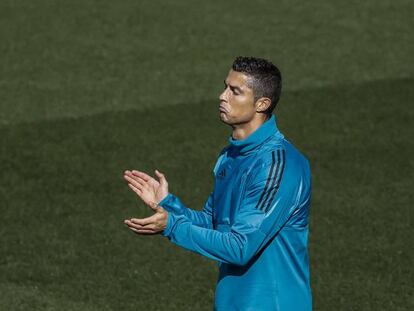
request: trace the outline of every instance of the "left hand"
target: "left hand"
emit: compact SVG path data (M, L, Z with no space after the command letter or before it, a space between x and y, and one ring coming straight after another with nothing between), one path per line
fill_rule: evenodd
M162 232L166 228L167 224L168 216L168 212L156 203L154 202L150 202L149 206L155 213L151 216L143 219L133 218L125 220L124 222L129 228L131 230L138 234L157 234Z
M159 180L159 181L147 174L143 172L136 170L131 171L127 170L124 173L124 179L128 182L128 186L148 205L152 202L158 203L164 199L168 194L168 183L166 179L164 174L155 169L155 172Z

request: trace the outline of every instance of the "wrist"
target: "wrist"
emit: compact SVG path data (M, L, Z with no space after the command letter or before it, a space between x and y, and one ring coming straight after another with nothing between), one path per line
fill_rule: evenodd
M171 196L171 195L168 191L167 195L166 195L157 203L160 205L161 205L167 201L168 201L168 200Z

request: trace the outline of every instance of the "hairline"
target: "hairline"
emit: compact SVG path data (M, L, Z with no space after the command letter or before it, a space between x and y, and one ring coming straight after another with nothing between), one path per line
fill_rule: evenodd
M247 77L246 81L246 85L251 89L253 93L254 101L256 103L258 99L265 97L263 96L259 96L258 94L254 94L257 92L257 89L255 93L255 84L260 81L257 81L260 79L257 79L254 75L244 71L238 71L233 69L234 71L242 73ZM270 97L269 99L271 100ZM267 96L266 98L268 98Z

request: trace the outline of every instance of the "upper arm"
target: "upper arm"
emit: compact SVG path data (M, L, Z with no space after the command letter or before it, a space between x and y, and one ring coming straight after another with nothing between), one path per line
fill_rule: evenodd
M304 192L307 188L305 184L306 177L295 159L287 159L285 149L278 149L272 151L269 158L259 163L249 180L234 223L232 227L233 232L244 235L247 245L247 251L250 257L259 251L263 245L277 234L286 223L289 218L300 205L301 200L305 197Z

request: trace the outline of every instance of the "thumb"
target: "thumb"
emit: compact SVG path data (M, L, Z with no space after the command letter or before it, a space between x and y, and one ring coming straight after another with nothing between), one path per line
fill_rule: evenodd
M155 170L155 172L158 178L159 178L160 184L165 185L167 182L164 174L163 174L157 170Z
M163 208L161 206L154 202L150 202L149 205L152 210L156 212L159 212L163 210Z

